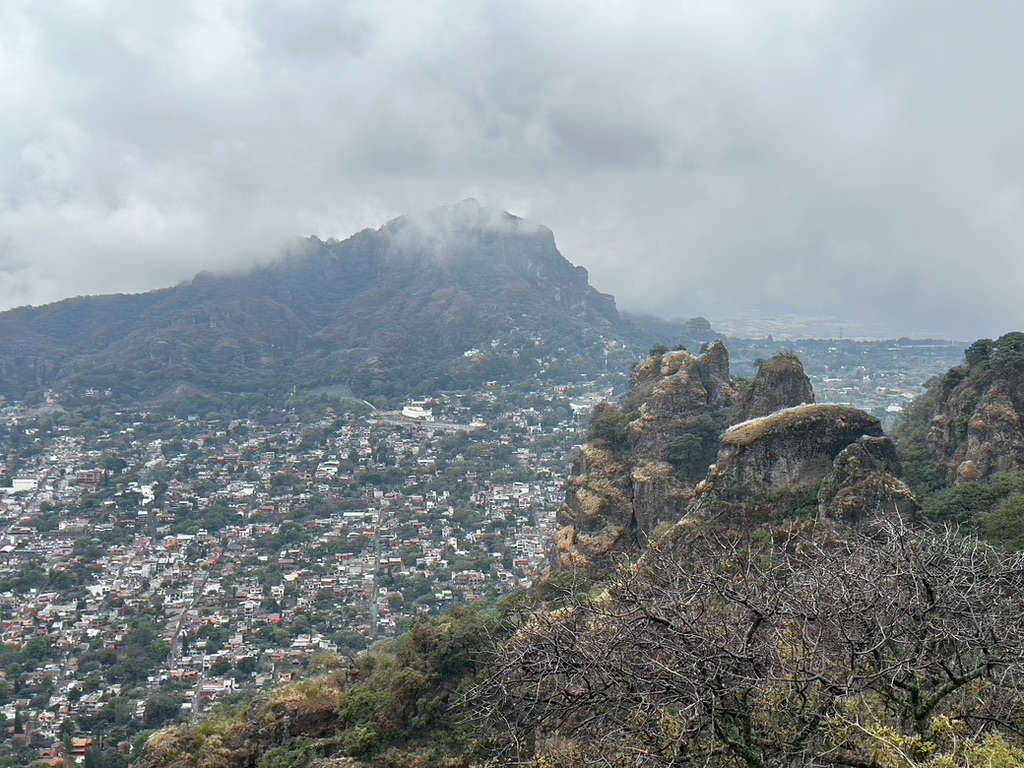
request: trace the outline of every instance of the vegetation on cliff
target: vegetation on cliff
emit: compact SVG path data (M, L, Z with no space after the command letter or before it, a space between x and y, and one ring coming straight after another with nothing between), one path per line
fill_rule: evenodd
M851 430L864 434L868 431L881 433L880 425L877 419L859 410L835 405L798 405L778 410L770 414L733 425L722 436L722 444L742 447L746 447L768 437L799 434L815 431L823 423L834 429Z
M620 568L600 595L579 593L570 608L526 614L475 694L485 721L509 727L500 758L505 764L631 766L856 766L862 768L987 765L1024 766L1018 737L1024 727L1024 638L1018 620L1024 608L1024 556L1003 554L955 531L912 528L899 520L878 520L864 528L805 522L763 529L755 535L695 521L672 526L635 565Z
M1024 333L1012 332L995 340L983 339L975 342L965 351L965 362L932 382L924 395L913 402L895 433L909 482L922 495L943 487L988 480L1000 473L1024 470Z
M1024 475L1017 473L998 474L988 482L971 482L932 494L924 501L924 515L937 522L955 524L976 533L992 544L1014 550L1024 549Z
M965 362L932 382L924 395L913 402L894 434L907 481L922 499L924 514L932 520L960 525L996 545L1018 550L1024 545L1024 365L1024 333L1011 332L996 340L980 339L965 351Z
M136 763L137 768L230 768L249 765L258 768L306 768L329 759L339 766L355 764L391 768L458 768L485 763L492 751L496 730L473 722L467 702L469 690L493 661L497 645L515 629L512 619L528 606L555 611L570 596L590 588L579 574L564 574L495 603L455 607L442 617L421 619L399 638L382 640L353 660L339 660L336 668L324 674L263 693L251 702L224 709L194 726L172 728L153 733Z
M393 766L445 766L468 765L477 743L452 709L459 691L471 680L499 622L500 613L458 607L440 619L419 621L408 633L395 640L382 642L354 662L327 674L272 691L233 711L227 710L195 726L154 733L137 765L143 768L174 765L183 768L225 768L250 764L262 768L298 768L322 757L351 757L372 765Z

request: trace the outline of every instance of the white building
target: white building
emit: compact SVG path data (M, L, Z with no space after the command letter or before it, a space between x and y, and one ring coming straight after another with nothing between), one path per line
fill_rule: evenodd
M433 421L434 419L429 400L412 400L409 405L404 406L402 410L402 415L408 418L417 419L428 421Z

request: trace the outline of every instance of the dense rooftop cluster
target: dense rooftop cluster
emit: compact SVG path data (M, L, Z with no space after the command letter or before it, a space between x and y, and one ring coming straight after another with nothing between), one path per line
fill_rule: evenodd
M411 419L394 412L371 411L350 401L310 401L235 418L119 411L82 422L56 405L33 411L14 404L0 412L11 455L3 457L5 489L0 498L0 636L5 644L0 711L10 726L18 725L12 745L42 748L67 737L128 742L133 733L174 720L195 719L219 703L337 662L382 636L407 628L414 617L527 586L547 568L544 543L550 538L572 447L585 429L588 406L610 393L605 385L594 380L525 395L494 384L479 391L437 395L416 407L430 416Z

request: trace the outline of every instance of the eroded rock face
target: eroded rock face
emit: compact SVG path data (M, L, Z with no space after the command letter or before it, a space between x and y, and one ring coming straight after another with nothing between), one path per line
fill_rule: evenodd
M1010 471L1024 471L1024 333L1010 333L994 341L980 340L967 349L965 364L950 371L931 385L927 393L912 405L905 422L897 432L897 438L904 448L926 450L943 471L947 485L959 485L966 482L989 480L995 474Z
M622 539L631 529L634 512L629 468L608 449L592 441L583 447L573 466L564 502L558 514L558 521L564 523L556 534L555 541L562 567L588 567L594 562L633 543Z
M779 354L759 365L756 376L744 395L739 409L738 420L745 420L768 415L780 409L802 404L811 404L816 402L812 386L799 359L793 354Z
M630 393L623 405L626 409L636 403L636 416L629 423L629 443L632 454L638 458L664 462L674 440L695 426L695 421L713 411L730 408L736 403L737 392L730 375L728 351L721 342L716 342L698 357L682 349L649 358L637 366L633 374Z
M771 518L815 509L818 504L818 494L823 482L834 471L836 458L847 448L864 436L885 439L878 419L858 409L832 405L801 405L735 425L724 433L718 459L705 481L698 486L687 514L702 517L722 517L739 522L757 523Z
M857 478L876 472L888 472L898 476L901 472L899 461L894 445L888 437L883 437L864 435L840 451L833 463L832 471L822 482L818 493L819 506L823 509L831 500L840 488Z
M856 524L875 515L886 515L910 520L918 517L920 506L912 491L899 477L901 470L895 447L888 437L863 436L839 453L834 461L832 470L823 480L818 491L818 511L821 516L852 524Z
M824 516L850 524L857 524L874 517L899 518L909 521L918 520L920 516L920 504L912 491L902 480L887 472L878 472L850 480L847 484L843 485L822 512Z
M980 386L974 386L969 380L955 389L939 407L932 419L927 439L930 446L946 470L950 483L956 485L966 482L989 479L997 473L1022 469L1024 465L1024 435L1022 431L1021 414L1016 405L1010 383L1004 380L999 380Z
M743 395L746 408L758 411L780 404L787 407L813 399L813 392L801 365L793 356L782 356L762 365L757 377L745 395L730 375L728 352L723 344L715 343L698 356L681 349L650 357L635 367L630 392L619 406L606 406L596 412L593 434L602 436L587 443L572 470L565 501L556 517L559 524L554 561L562 567L584 567L598 573L612 564L620 553L641 551L651 530L661 521L675 522L683 516L693 498L695 486L717 454L719 433L734 420Z
M556 549L553 559L560 567L578 567L601 573L623 552L639 552L645 545L647 535L661 521L678 519L692 497L692 483L685 480L669 460L679 437L702 428L706 434L717 418L724 424L737 396L729 372L728 351L718 342L698 357L682 349L647 358L634 369L631 391L620 406L606 405L595 412L594 434L602 436L587 443L574 464L565 499L556 519L560 526L555 539ZM605 430L599 423L611 425Z

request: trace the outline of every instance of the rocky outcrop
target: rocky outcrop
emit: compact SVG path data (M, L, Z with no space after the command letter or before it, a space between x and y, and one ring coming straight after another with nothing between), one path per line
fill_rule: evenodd
M619 405L604 404L595 411L590 438L574 464L565 499L556 519L559 524L552 561L559 567L580 567L598 573L611 565L619 553L642 550L648 534L660 521L678 519L692 497L692 482L686 480L671 461L680 436L697 434L694 461L699 462L704 441L715 441L734 403L735 392L729 372L728 351L718 342L698 357L682 349L651 356L635 367L630 392Z
M583 447L573 466L564 503L558 514L558 521L564 523L556 533L555 543L561 564L566 567L587 567L592 563L631 543L623 540L629 531L635 518L628 467L600 442L591 442Z
M780 409L800 404L810 404L816 402L812 386L798 357L790 353L782 353L768 360L759 363L757 374L745 392L739 409L738 418L744 420L765 416Z
M647 358L634 369L630 393L622 405L623 411L635 410L635 417L629 422L629 442L631 451L637 458L658 461L666 460L672 442L695 426L695 422L708 413L730 408L735 404L737 392L730 375L728 350L721 342L717 342L697 357L682 349Z
M932 383L925 395L913 403L896 435L902 451L924 452L938 465L947 485L959 485L966 482L988 480L998 473L1024 470L1024 333L1010 333L995 341L983 340L974 343L966 352L966 362Z
M820 510L826 508L841 488L858 478L871 473L880 472L887 472L900 475L900 465L893 443L886 437L864 435L845 448L835 457L832 470L819 487L818 501Z
M683 337L686 339L701 342L709 342L721 338L721 334L714 330L709 320L701 316L697 316L689 319L683 323Z
M899 477L902 472L894 445L888 437L874 437L865 435L841 451L834 460L832 470L824 479L819 487L817 498L819 515L855 525L876 514L885 514L900 517L907 520L917 518L920 506L912 491Z
M849 520L859 519L894 498L906 506L914 496L893 473L899 471L893 446L883 434L879 419L857 409L833 405L800 405L737 424L722 434L722 449L706 480L696 488L694 499L688 509L688 516L719 519L743 525L754 525L779 517L820 512Z
M595 412L590 441L581 452L573 468L565 499L557 517L556 551L552 560L562 567L583 567L599 573L624 552L639 552L645 545L647 536L660 521L679 521L693 498L695 486L702 478L718 453L720 432L735 419L742 392L730 374L728 350L718 341L698 356L681 349L651 356L635 367L630 392L618 406L605 404ZM813 392L798 360L788 355L765 363L744 395L743 408L756 412L776 405L791 406L813 399Z
M822 516L850 524L856 524L875 517L899 518L909 521L916 521L920 519L921 506L911 489L900 479L889 473L872 473L856 479L841 487L834 498L821 512Z
M297 685L273 690L257 698L238 716L211 720L198 728L174 727L154 732L146 743L144 752L134 764L140 768L224 768L256 765L263 754L276 747L287 745L298 737L303 737L309 745L311 755L338 748L338 734L341 729L338 707L345 679L343 674L333 674Z

